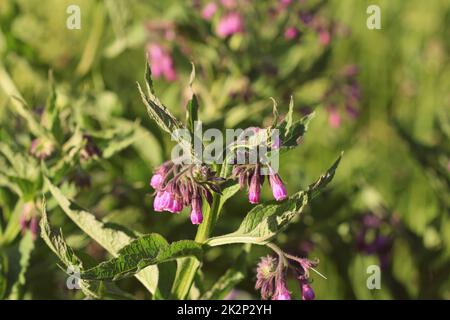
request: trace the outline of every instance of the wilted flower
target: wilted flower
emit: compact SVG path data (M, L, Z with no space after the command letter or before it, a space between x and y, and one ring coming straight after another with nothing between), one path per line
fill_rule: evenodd
M41 137L43 138L37 138L32 141L30 148L30 153L34 156L39 159L45 159L49 157L54 151L54 146L53 142L46 138Z
M95 157L100 157L102 153L101 151L96 144L93 139L90 135L85 134L83 137L84 147L81 149L80 154L80 158L83 160L88 160Z
M167 81L175 81L177 78L177 74L174 68L172 58L168 52L160 45L155 43L150 43L147 47L148 58L151 68L152 75L157 78L164 76Z
M232 12L227 14L222 17L221 18L217 26L216 31L219 37L225 38L234 34L239 33L243 31L243 21L241 15L237 12Z
M302 300L311 300L315 297L313 289L309 284L309 269L317 266L318 262L285 254L285 258L281 256L277 259L271 256L263 257L258 264L257 269L257 279L255 289L260 290L262 299L283 300L291 300L291 295L286 285L286 273L289 268L293 269L302 290ZM284 259L284 263L280 261Z
M255 285L255 289L261 291L261 295L262 299L266 300L270 298L274 294L275 286L275 282L277 266L277 259L271 256L262 257L260 261L257 266L256 273L257 280Z
M275 294L274 294L272 299L275 300L291 300L291 296L286 286L286 284L284 280L279 280L276 285L276 289Z

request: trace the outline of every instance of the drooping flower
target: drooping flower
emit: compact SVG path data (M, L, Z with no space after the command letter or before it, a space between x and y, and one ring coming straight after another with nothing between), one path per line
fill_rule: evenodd
M202 205L202 199L199 197L197 197L192 200L192 208L190 216L192 224L197 225L201 224L203 222Z
M279 280L276 285L276 290L274 295L272 299L275 300L291 300L291 296L286 286L286 284L284 280Z
M253 204L256 204L260 202L260 197L261 179L259 171L257 167L254 171L253 175L251 179L249 190L249 202Z
M287 193L286 188L280 177L277 173L272 172L269 176L269 180L274 198L278 201L281 201L287 198Z
M167 161L162 165L155 170L154 174L151 179L150 184L154 189L159 189L162 185L165 179L166 174L168 173L171 168L172 168L173 164L171 161Z
M175 81L177 78L177 74L174 67L172 58L168 52L159 44L154 43L150 43L147 47L148 58L151 68L152 75L156 78L163 76L168 81Z
M203 9L201 14L204 19L209 21L210 20L212 19L218 8L216 3L214 2L209 2Z
M302 299L303 300L313 300L315 299L315 295L314 291L311 286L307 282L303 281L301 281Z
M217 26L216 31L219 37L224 38L243 31L243 20L241 15L237 12L232 12L227 14L222 17L221 18Z

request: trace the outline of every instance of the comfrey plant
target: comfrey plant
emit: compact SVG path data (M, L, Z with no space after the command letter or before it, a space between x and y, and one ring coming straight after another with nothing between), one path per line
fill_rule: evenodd
M55 233L50 227L44 204L41 225L43 238L66 266L80 270L80 287L87 296L95 298L101 297L101 282L110 285L112 281L134 276L146 287L155 299L222 299L245 277L248 261L248 253L252 246L265 246L275 252L276 257L269 256L262 259L257 268L256 289L261 290L262 299L288 300L292 297L286 283L289 269L299 282L304 300L313 300L315 295L310 283L309 270L316 271L317 262L287 254L272 242L307 205L332 179L340 159L324 174L306 190L288 194L287 189L278 172L279 163L275 160L283 153L295 148L306 132L311 115L295 121L292 100L288 112L281 121L275 104L273 124L267 128L249 128L238 133L232 141L209 143L208 134L199 135L196 129L198 121L198 102L191 88L196 72L191 73L190 87L191 97L186 108L187 115L185 124L173 116L154 94L149 65L147 66L145 92L138 83L138 89L151 119L176 142L182 153L163 163L155 169L149 185L154 189L153 208L155 212L166 212L178 214L188 210L192 224L198 228L195 239L169 242L158 232L144 235L124 227L104 223L65 197L60 189L47 178L46 183L50 192L61 208L79 227L108 251L114 257L91 268L85 268L83 263L66 243L61 233ZM244 248L234 265L209 288L204 288L196 283L200 273L205 252L214 246L240 245ZM246 186L249 202L256 205L246 214L237 230L231 233L214 236L214 227L221 222L224 203ZM266 202L261 201L261 187L267 178L275 200Z

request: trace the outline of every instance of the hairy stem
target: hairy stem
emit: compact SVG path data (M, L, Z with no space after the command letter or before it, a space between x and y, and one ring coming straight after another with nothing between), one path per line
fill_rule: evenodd
M197 259L193 258L188 258L179 266L180 270L179 275L174 284L173 288L173 292L174 298L179 299L185 299L188 294L194 280L197 270L200 265L200 263ZM201 223L199 227L196 234L195 241L201 243L205 243L210 236L218 216L219 211L220 195L214 193L213 197L213 201L211 207L206 210L202 224Z

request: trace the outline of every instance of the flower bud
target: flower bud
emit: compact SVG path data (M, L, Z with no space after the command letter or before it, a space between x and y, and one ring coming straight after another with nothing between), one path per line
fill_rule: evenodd
M260 193L261 181L259 172L258 168L256 168L251 179L249 190L249 202L253 204L256 204L260 202Z
M282 181L279 175L275 173L273 173L269 175L269 180L274 198L278 201L281 201L287 198L287 192L285 186Z
M311 286L307 283L303 283L301 286L302 290L302 300L314 300L315 298L315 294Z
M192 210L190 216L192 224L197 225L201 224L203 220L202 207L202 202L201 198L197 197L193 199L191 204L192 208Z

